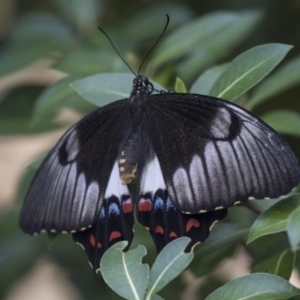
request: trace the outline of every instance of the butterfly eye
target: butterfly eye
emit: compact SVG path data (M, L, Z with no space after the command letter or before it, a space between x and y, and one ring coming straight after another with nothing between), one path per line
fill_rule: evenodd
M149 81L147 77L144 76L140 76L140 80L143 86L145 86L145 87L149 85Z

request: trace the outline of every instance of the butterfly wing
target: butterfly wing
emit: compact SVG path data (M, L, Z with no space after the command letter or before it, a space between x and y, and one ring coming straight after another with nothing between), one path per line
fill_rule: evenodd
M179 237L186 236L191 238L191 241L187 247L186 251L190 251L193 246L198 243L206 240L214 223L225 218L227 210L223 209L200 214L184 214L174 205L166 187L159 161L155 154L144 166L139 181L140 195L136 205L137 218L139 222L149 230L158 252L160 252L167 243Z
M238 203L254 198L261 199L266 197L273 198L286 194L300 182L300 172L297 160L287 143L269 126L245 110L233 104L223 100L211 97L191 94L162 94L150 96L147 107L146 120L149 135L161 169L168 193L172 201L179 210L194 214L205 211L210 211L220 208L226 208ZM141 194L148 192L147 187L141 187Z
M87 116L66 132L54 148L45 159L32 182L24 202L20 217L20 226L27 233L31 234L38 233L42 231L59 233L63 232L80 233L74 236L75 240L84 244L87 253L91 252L90 248L101 253L114 242L120 239L131 241L133 221L130 196L126 185L121 185L117 164L117 157L123 134L130 122L130 117L126 106L127 100L122 100L99 109ZM113 226L112 219L119 219L124 228ZM94 263L96 257L94 252L92 263ZM123 216L127 214L131 216Z
M73 239L84 248L94 271L97 272L100 267L99 263L102 256L107 249L117 242L127 240L129 245L124 250L129 248L133 235L133 228L134 222L132 201L130 197L128 189L126 185L122 185L120 181L118 163L115 161L109 180L108 185L102 207L101 208L97 222L87 229L73 234Z

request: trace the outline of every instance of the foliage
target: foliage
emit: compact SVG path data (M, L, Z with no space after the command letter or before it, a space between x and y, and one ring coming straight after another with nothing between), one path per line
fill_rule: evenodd
M238 207L231 208L228 219L214 227L208 240L195 248L193 254L184 254L186 239L179 239L167 246L157 258L149 235L146 230L136 225L132 250L126 253L121 252L123 245L115 244L104 256L101 262L102 276L95 278L86 262L85 254L66 236L59 236L49 252L43 235L33 238L26 237L16 225L21 204L31 179L41 161L39 160L28 167L20 183L15 207L0 216L0 270L6 270L5 275L0 281L0 297L2 298L15 280L27 274L37 258L45 254L71 273L70 279L86 299L121 299L107 287L104 281L125 299L161 299L156 293L167 299L180 296L189 284L182 282L183 275L173 279L185 270L193 256L189 271L197 278L207 275L227 259L234 255L238 247L242 245L253 258L252 273L231 281L225 284L212 279L198 289L198 299L246 299L286 299L300 294L288 281L294 267L300 268L296 258L297 247L300 242L299 209L300 194L295 194L279 200L267 210L263 204L269 200L253 201L263 213L257 218L251 211ZM157 90L172 90L218 96L252 110L286 90L300 83L300 56L282 64L278 69L273 70L285 57L292 47L288 45L271 43L253 47L227 62L229 54L249 36L263 18L263 14L257 11L233 12L217 11L195 19L188 7L179 5L158 4L150 9L143 9L113 25L109 23L102 25L116 43L118 49L125 57L131 66L136 70L145 54L164 27L165 17L161 12L167 11L171 18L171 25L162 41L154 51L141 72L150 78ZM96 29L103 5L101 1L93 0L72 2L52 0L53 14L37 12L23 15L16 27L12 37L0 54L1 75L6 76L23 69L38 59L47 57L54 60L53 69L63 72L67 76L47 87L20 87L7 96L0 104L0 133L9 135L20 134L32 134L61 128L65 125L55 120L56 114L66 107L85 114L97 107L129 96L133 75L128 73L128 69L112 49L108 42ZM267 111L261 118L281 133L300 137L300 114L286 108ZM175 257L176 253L182 258L171 264L169 260ZM125 272L124 267L124 260L129 269ZM154 14L158 21L152 19ZM246 242L249 230L248 244Z

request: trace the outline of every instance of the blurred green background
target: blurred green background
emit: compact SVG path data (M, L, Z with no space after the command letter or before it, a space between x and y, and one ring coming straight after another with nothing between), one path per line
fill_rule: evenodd
M0 299L40 299L42 294L44 299L120 299L107 288L102 279L93 275L83 251L73 243L70 236L60 236L49 251L46 236L28 237L18 228L18 215L25 192L36 168L36 163L24 168L35 158L46 153L65 130L85 114L97 108L77 94L68 85L75 80L103 72L128 72L128 69L116 54L105 37L97 30L97 26L104 28L114 42L118 50L136 71L144 56L159 36L166 22L165 13L169 14L171 21L164 39L204 15L216 13L215 24L209 25L218 27L218 14L232 13L233 22L227 27L203 38L200 42L184 46L178 57L162 57L163 47L157 46L141 72L150 77L167 89L172 88L178 75L189 88L201 73L213 66L230 61L239 54L257 45L276 42L295 46L285 59L284 64L300 55L300 2L296 0L252 0L236 1L232 0L202 1L149 1L53 0L42 1L34 0L15 1L11 0L1 0L0 7L0 198ZM195 299L200 299L224 282L247 271L253 257L262 257L271 252L274 245L285 245L286 239L275 240L272 236L264 248L258 251L254 243L245 250L237 251L240 244L244 244L246 233L256 216L241 206L231 209L227 222L218 225L209 240L222 240L222 253L198 250L198 273L187 272L177 279L160 294L167 299L193 299L194 292L198 295ZM300 113L300 79L254 108L254 114L263 115L271 110L282 109ZM156 252L146 230L137 225L133 246L142 243L148 248L148 262L153 261ZM232 273L224 277L210 273L220 262L237 254L242 263L229 265ZM295 115L296 130L284 136L300 158L300 136L299 116ZM233 238L223 241L222 237L235 233ZM198 33L203 35L208 28L204 28ZM251 91L244 97L252 97Z

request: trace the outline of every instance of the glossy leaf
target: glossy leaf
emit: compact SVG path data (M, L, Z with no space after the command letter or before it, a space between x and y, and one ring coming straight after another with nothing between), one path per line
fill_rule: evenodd
M289 249L289 244L288 240L287 235L283 234L270 234L272 235L267 235L263 237L263 241L266 241L263 244L261 239L257 239L247 245L247 247L254 258L255 262L257 262L257 263L275 255L281 252L283 252L287 249Z
M214 39L215 36L227 29L240 26L243 18L248 20L248 16L247 13L238 14L227 12L213 12L215 13L208 14L198 19L192 21L182 26L167 37L162 44L158 48L154 57L151 62L151 63L155 68L162 64L165 64L171 61L179 58L192 51L199 46L199 47L204 46ZM257 15L252 12L251 18L256 19ZM225 39L229 37L226 35ZM219 45L221 50L222 46Z
M175 87L175 91L178 93L186 93L187 91L186 87L183 81L178 77L176 78Z
M64 22L60 18L50 14L39 12L41 13L33 13L24 15L19 19L14 31L12 39L12 43L21 44L25 44L29 45L33 41L44 41L48 39L53 40L58 40L62 43L77 43L77 39L69 25Z
M210 91L213 85L218 78L226 68L227 68L228 64L221 64L223 65L216 66L209 69L202 74L197 79L193 84L191 88L190 93L193 93L205 95L210 95Z
M126 299L131 299L140 300L144 299L144 295L146 290L149 274L149 266L141 262L147 251L144 246L139 246L135 249L125 252L121 251L127 246L127 242L119 242L114 245L105 252L100 263L101 272L104 280L112 289L122 297Z
M150 300L152 296L161 290L165 286L173 279L179 275L189 265L192 260L194 256L192 252L186 253L184 251L190 241L190 239L186 237L182 237L173 241L165 246L158 256L154 264L151 269L148 287L147 289L146 300Z
M40 237L33 238L22 233L18 225L18 220L20 212L20 206L14 206L14 207L1 211L0 218L0 269L3 270L0 282L0 298L5 299L13 283L16 282L16 278L20 278L27 275L31 268L36 262L37 258L45 251L46 247L45 240Z
M116 34L125 37L128 42L128 44L147 41L152 38L156 39L161 33L167 19L166 20L165 12L171 17L171 21L168 27L168 33L174 28L184 26L181 24L186 24L192 15L192 11L186 6L175 2L171 3L165 2L156 2L155 5L143 7L139 10L139 14L135 13L130 16L125 18L121 23L116 24L115 29ZM157 16L154 22L153 20L153 16ZM120 32L120 27L122 29Z
M46 57L55 51L59 51L60 53L64 53L73 49L77 46L78 48L78 41L68 26L58 19L45 14L30 14L23 18L16 24L16 28L10 41L3 50L0 57L0 74L1 76L18 70L25 67L41 58L45 58Z
M293 251L296 251L300 242L300 206L299 206L293 210L289 216L287 224L287 232L290 244Z
M2 135L11 134L31 134L43 132L56 129L61 128L61 125L56 123L51 120L44 120L39 126L35 127L31 127L30 125L32 118L32 110L35 104L36 99L38 98L41 93L42 88L32 88L34 87L20 88L13 91L0 103L0 132Z
M271 274L279 276L287 280L289 280L294 267L294 266L296 255L288 249L284 251L276 254L262 261L261 261L253 267L252 272L253 273L262 272Z
M225 25L218 31L212 35L207 37L200 43L196 45L187 54L177 65L176 69L178 75L188 81L196 77L199 73L201 71L215 64L221 59L228 56L236 46L242 43L248 36L261 19L262 15L259 11L245 11L235 15L235 19Z
M104 72L119 72L124 71L128 72L128 68L120 58L111 50L107 51L95 51L85 49L81 51L72 52L66 55L57 62L54 67L64 72L72 75L76 74L81 75L81 78L91 75Z
M217 59L215 59L214 55L213 57L208 53L210 52L201 46L200 45L201 49L196 48L197 51L191 51L187 57L176 64L176 68L175 70L176 74L182 78L184 78L185 82L189 83L189 84L193 82L204 70L212 66L216 63Z
M298 136L300 136L300 114L296 112L288 110L273 110L261 116L260 117L275 130L283 134L288 134Z
M252 96L247 103L247 108L252 109L256 106L264 102L269 99L273 96L282 92L300 83L300 57L298 56L292 59L275 72L274 74L270 76L260 84L254 92Z
M79 78L81 78L77 76L70 76L72 77L67 77L55 83L51 86L44 90L44 92L38 97L33 110L33 118L31 124L33 126L43 121L51 116L61 108L65 106L68 100L75 95L77 95L74 90L70 88L69 84ZM81 98L81 101L84 102L85 100Z
M228 100L232 101L244 93L260 81L273 70L278 63L283 59L292 46L280 44L267 44L265 45L257 46L241 54L234 59L214 84L211 91L211 95Z
M213 228L209 237L205 242L197 246L194 251L195 255L193 262L190 267L190 270L198 277L202 276L209 273L223 261L228 258L232 256L235 252L236 248L238 242L244 242L248 233L249 229L247 228L240 228L234 224L230 224L222 223L218 224Z
M269 274L257 273L243 276L235 279L229 282L216 290L204 300L246 300L262 300L266 299L271 300L286 299L293 296L300 295L300 291L289 283L289 282L277 276L271 275Z
M32 162L27 166L25 171L21 178L19 180L17 191L16 199L15 202L20 205L22 204L25 198L26 194L31 182L32 181L37 170L39 166L40 166L46 155L41 155Z
M163 300L163 298L158 295L154 295L151 299L152 300Z
M296 208L300 205L300 194L297 194L282 200L278 202L271 207L258 217L252 226L248 237L247 244L262 236L279 232L283 231L287 229L287 224L290 213Z
M53 245L54 244L56 239L57 239L58 235L57 233L47 233L47 240L48 248L51 249Z
M101 106L105 105L114 101L123 99L129 97L131 92L134 75L129 73L119 74L102 73L78 80L72 83L71 86L75 91L85 99L92 103L96 105ZM152 81L155 89L160 90L164 90L164 88L157 84Z
M66 0L62 1L58 0L54 0L56 4L72 24L73 23L76 25L77 29L81 31L87 29L85 28L93 26L97 21L98 16L102 9L103 0L87 0L83 1L79 0Z

